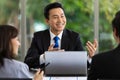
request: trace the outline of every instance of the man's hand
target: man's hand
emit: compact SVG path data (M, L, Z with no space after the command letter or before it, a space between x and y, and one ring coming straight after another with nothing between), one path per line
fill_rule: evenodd
M54 48L53 49L54 45L55 44L51 44L48 49L48 51L64 51L64 49Z
M86 44L86 47L88 51L89 55L89 56L91 59L93 55L94 56L96 49L97 51L98 44L98 40L97 42L96 38L92 44L89 40Z
M48 51L66 51L63 49L53 48L54 46L54 44L51 44L48 49ZM42 54L44 59L45 59L45 54Z

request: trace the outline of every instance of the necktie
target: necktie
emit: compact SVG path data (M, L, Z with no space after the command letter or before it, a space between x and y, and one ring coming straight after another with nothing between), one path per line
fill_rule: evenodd
M59 38L60 37L56 36L54 37L54 41L55 43L54 48L58 48L59 46L58 42Z

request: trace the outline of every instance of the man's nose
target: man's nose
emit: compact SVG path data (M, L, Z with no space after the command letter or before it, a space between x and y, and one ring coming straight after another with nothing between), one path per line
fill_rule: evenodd
M58 22L62 22L62 18L58 18Z

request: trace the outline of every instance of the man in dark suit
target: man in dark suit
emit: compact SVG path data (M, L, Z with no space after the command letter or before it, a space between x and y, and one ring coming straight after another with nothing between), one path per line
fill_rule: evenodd
M34 33L34 35L31 45L25 58L25 63L27 63L30 68L32 68L30 67L36 68L40 67L40 64L44 63L44 52L47 51L82 51L84 50L82 46L82 44L80 40L79 34L70 30L66 29L65 30L66 22L66 18L64 12L64 10L61 4L57 2L53 2L55 3L52 3L46 6L44 10L44 17L45 15L46 22L49 26L50 28L46 30L42 31L41 31ZM97 46L97 41L95 40L93 44L89 41L88 40L87 47L91 58L93 56L96 50ZM56 36L58 37L58 41L57 48L55 48L54 37Z
M118 11L115 16L115 17L112 22L113 34L113 35L115 39L118 44L118 45L115 49L102 53L96 55L92 57L92 61L89 74L88 76L88 80L96 80L100 78L102 79L107 78L107 80L109 79L111 80L115 79L114 80L118 79L116 80L120 80L120 11Z

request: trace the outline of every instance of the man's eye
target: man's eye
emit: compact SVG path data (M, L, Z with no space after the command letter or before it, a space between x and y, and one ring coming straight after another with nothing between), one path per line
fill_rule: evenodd
M60 16L63 18L65 16Z
M54 19L57 19L57 17L54 17Z

